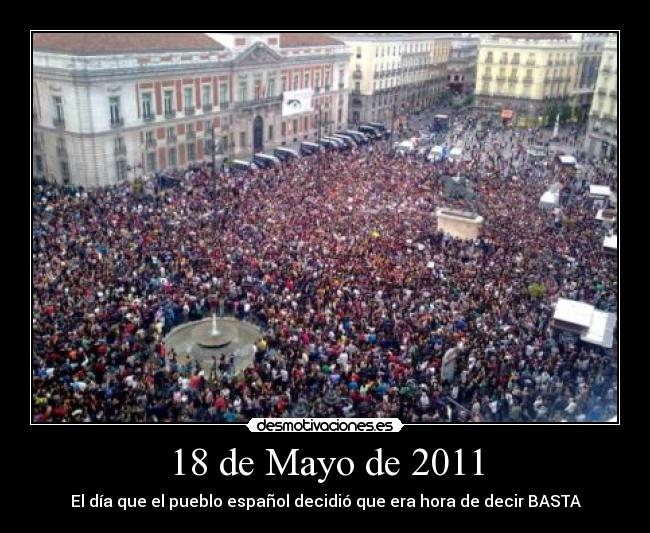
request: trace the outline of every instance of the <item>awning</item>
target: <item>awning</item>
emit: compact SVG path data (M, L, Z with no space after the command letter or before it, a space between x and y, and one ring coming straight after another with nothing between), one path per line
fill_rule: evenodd
M501 118L504 119L512 119L514 114L513 110L505 109L501 111Z

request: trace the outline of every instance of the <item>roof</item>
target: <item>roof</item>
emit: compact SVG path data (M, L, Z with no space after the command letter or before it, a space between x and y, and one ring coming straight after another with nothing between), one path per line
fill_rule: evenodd
M615 250L617 250L617 235L614 235L610 236L606 236L604 239L603 244L604 248Z
M611 190L609 186L599 185L590 185L590 195L595 196L608 196L611 194Z
M561 298L557 302L553 319L577 325L586 328L590 327L594 310L594 306L582 302Z
M325 34L321 33L280 33L280 47L283 48L297 47L314 46L328 46L343 45L344 43Z
M614 332L617 320L616 314L598 310L594 310L590 326L588 330L581 335L580 340L593 344L607 348L612 348L613 344Z
M560 158L559 159L562 164L569 165L575 165L576 161L575 157L568 155L562 155L558 157Z
M32 36L34 50L64 53L79 55L104 55L120 53L137 52L199 51L205 51L224 50L223 46L213 39L202 33L156 33L134 32L99 33L95 32L79 33L54 33L34 32Z
M553 32L549 33L543 32L520 32L502 33L494 33L494 37L501 37L515 39L547 40L562 40L569 39L572 37L567 33L559 33Z

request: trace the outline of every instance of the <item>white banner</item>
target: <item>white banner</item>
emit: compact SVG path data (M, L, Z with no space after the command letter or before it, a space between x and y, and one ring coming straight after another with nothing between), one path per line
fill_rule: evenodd
M302 90L286 91L283 94L282 116L286 117L306 112L312 111L312 103L313 89L300 89Z

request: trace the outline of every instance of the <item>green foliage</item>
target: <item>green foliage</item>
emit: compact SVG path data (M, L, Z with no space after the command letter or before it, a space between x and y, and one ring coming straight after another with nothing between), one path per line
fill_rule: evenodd
M546 291L546 287L544 283L532 283L528 288L529 293L531 297L536 298L541 298L545 295Z

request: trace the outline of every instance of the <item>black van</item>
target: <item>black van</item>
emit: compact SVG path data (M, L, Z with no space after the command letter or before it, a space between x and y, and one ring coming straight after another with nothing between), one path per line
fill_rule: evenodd
M316 153L320 150L324 149L318 144L306 141L300 144L300 152L303 156L307 155L311 155Z
M381 139L383 135L376 129L374 127L366 125L362 125L357 129L361 132L365 134L370 138L374 140L376 140Z
M276 168L280 166L280 161L277 157L273 155L269 155L261 153L253 155L253 161L258 167L263 168Z
M284 162L300 158L300 154L296 151L292 149L284 147L278 147L273 150L273 154L279 159Z

